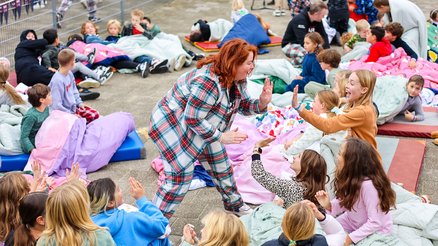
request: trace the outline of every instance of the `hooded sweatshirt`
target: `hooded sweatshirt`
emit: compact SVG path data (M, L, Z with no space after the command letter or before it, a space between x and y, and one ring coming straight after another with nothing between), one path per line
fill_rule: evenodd
M390 43L386 38L382 38L382 40L377 42L370 47L370 53L368 57L365 61L366 62L375 62L381 57L387 56L391 54L392 50L392 47Z
M37 36L34 30L29 29L22 32L20 36L20 42L16 48L14 57L15 61L15 68L17 75L17 81L25 83L26 85L31 86L36 83L40 83L49 84L50 80L54 73L50 71L44 67L40 65L38 58L41 51L45 49L46 45L48 44L47 40L43 39L37 39ZM36 40L27 40L26 35L30 32L34 34Z
M162 239L157 239L166 233L166 227L169 223L167 218L165 218L160 210L152 203L145 198L147 197L143 197L135 201L140 211L136 212L128 212L124 210L114 209L109 210L93 216L91 217L94 223L100 226L108 228L111 235L118 246L132 246L136 245L159 246L164 246L171 245L168 238Z

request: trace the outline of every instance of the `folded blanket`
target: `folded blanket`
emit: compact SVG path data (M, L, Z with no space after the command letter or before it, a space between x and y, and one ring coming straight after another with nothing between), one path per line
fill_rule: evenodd
M11 105L13 106L5 105L0 105L0 155L15 155L23 153L22 150L20 141L21 129L21 123L23 116L27 113L28 107L24 105Z

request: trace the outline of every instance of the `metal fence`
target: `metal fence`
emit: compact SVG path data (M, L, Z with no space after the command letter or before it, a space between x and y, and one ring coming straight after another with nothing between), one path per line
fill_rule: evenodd
M45 30L57 27L56 22L56 12L61 3L61 0L9 0L5 1L0 0L0 57L5 56L14 64L14 58L15 49L18 43L21 32L27 29L32 29L36 31L38 38L42 38L42 34ZM95 0L98 1L96 16L102 19L98 25L101 30L106 30L106 24L109 19L118 19L123 24L131 9L137 8L141 9L155 0ZM61 42L66 42L69 35L80 32L80 28L82 23L88 20L88 11L79 0L73 0L73 2L65 14L61 22L62 28L58 32ZM161 2L170 2L166 1L161 0Z

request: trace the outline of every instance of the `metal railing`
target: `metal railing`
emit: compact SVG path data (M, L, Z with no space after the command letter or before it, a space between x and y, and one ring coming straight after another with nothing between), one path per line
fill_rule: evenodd
M14 57L15 49L19 41L20 34L27 29L33 29L37 34L38 38L42 38L42 33L46 30L52 28L57 28L56 17L57 8L60 6L61 0L12 0L0 1L0 57L5 56L10 60L12 65L14 64ZM155 0L145 0L141 1L135 0L95 0L98 2L96 16L102 19L98 24L100 30L106 30L106 24L109 19L118 19L123 24L129 14L130 10L137 8L141 8ZM83 6L79 0L73 0L72 4L69 8L61 22L62 29L58 29L58 35L62 43L66 43L69 35L80 32L81 24L88 19L88 11ZM170 2L165 0L160 0L163 2Z

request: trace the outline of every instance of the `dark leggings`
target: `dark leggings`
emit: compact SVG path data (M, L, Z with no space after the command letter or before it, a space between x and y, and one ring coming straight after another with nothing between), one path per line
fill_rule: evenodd
M111 63L111 67L112 66L117 69L136 69L139 63L135 62L131 60L122 60L120 61L116 61Z

